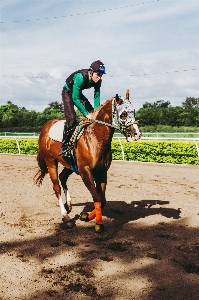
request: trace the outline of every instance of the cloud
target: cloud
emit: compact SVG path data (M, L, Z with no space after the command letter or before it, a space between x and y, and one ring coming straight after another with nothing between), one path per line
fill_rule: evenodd
M9 100L21 107L40 111L47 107L50 102L55 101L61 102L61 91L67 77L76 70L89 67L91 63L99 57L106 65L107 73L103 78L101 97L103 101L118 93L124 96L126 89L130 88L131 98L137 110L146 102L152 102L162 99L169 101L174 105L180 105L188 96L199 97L198 84L199 72L197 68L199 61L198 47L199 43L198 32L199 22L198 17L199 5L198 1L152 1L145 2L124 0L106 1L62 1L44 1L40 2L19 0L8 0L1 3L2 20L6 22L1 24L2 39L1 52L1 93L0 104L4 104ZM86 96L93 102L93 90L85 90ZM16 19L20 22L12 22Z

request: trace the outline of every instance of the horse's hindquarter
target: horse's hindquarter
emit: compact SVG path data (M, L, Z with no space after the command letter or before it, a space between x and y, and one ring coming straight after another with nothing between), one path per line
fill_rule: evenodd
M44 125L41 131L39 138L39 150L42 156L48 161L50 157L51 158L50 160L53 161L55 160L59 162L65 167L70 169L70 167L66 160L61 156L59 156L59 155L61 148L62 143L55 141L49 137L49 131L52 126L59 120L50 120Z

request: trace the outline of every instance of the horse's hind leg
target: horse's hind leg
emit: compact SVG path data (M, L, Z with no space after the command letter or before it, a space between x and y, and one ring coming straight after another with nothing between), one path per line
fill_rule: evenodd
M66 202L65 202L64 206L68 214L69 213L70 213L72 209L71 198L68 190L67 185L66 183L68 178L72 173L73 172L69 169L64 168L60 174L59 173L59 178L61 182L62 187L64 191L65 197Z
M45 160L48 168L48 172L50 177L53 184L53 189L58 199L61 211L62 216L67 216L67 211L64 206L63 201L61 197L61 188L59 183L58 174L58 162L52 158L52 159ZM70 219L69 216L68 219Z

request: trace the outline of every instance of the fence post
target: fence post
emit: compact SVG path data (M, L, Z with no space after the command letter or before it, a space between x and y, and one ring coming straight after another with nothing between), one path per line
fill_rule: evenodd
M194 138L194 142L197 150L198 156L199 158L199 148L195 139Z
M117 138L120 144L122 152L122 159L124 162L124 151L123 146L119 137Z
M14 137L15 140L17 145L18 151L19 155L20 153L20 147L18 141L16 137Z

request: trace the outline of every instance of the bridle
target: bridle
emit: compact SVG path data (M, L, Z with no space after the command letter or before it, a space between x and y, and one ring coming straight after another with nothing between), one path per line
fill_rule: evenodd
M121 120L118 113L117 106L116 98L114 97L113 96L112 103L112 122L111 124L106 122L95 119L90 119L90 121L104 125L118 130L122 133L131 125L139 123L136 121L131 121L126 124L125 121L126 120Z

